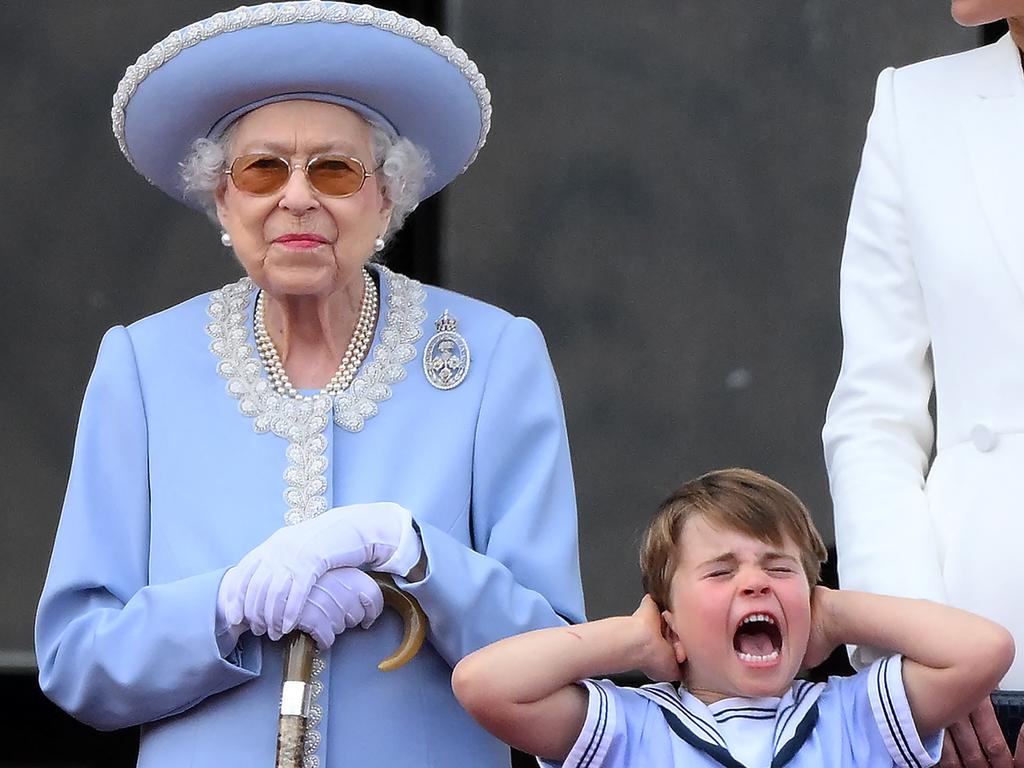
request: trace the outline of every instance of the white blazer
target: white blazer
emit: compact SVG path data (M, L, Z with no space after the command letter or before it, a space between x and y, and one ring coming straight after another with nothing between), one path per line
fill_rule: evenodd
M1018 50L1008 35L990 46L881 73L851 209L841 271L841 313L844 343L842 368L828 408L823 439L835 512L840 581L847 588L934 599L969 609L1002 623L1024 645L1024 605L1018 589L1024 582L1024 489L1016 484L1024 477L1024 79ZM1024 654L1019 654L1002 687L1024 689ZM870 649L855 649L854 664L862 667L872 656ZM928 408L934 388L935 423Z

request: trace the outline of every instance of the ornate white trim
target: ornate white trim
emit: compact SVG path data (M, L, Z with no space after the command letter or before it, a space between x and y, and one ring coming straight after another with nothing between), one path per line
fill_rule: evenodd
M310 441L326 428L329 411L334 410L334 421L347 431L358 432L378 411L378 403L391 398L391 387L406 377L405 365L416 356L415 344L423 335L422 325L427 315L424 305L426 293L419 282L379 265L373 265L386 287L381 296L381 308L386 307L385 323L371 352L372 360L363 366L348 389L333 397L321 395L300 400L277 393L271 385L255 351L248 341L255 286L247 277L211 293L208 313L213 320L206 328L211 338L211 350L219 358L218 373L226 379L228 393L239 400L239 411L253 419L256 432L271 431L293 444L307 442L317 456L327 448ZM306 487L305 473L285 476L290 486ZM321 474L325 467L298 461L297 455L289 459L316 474ZM302 520L316 515L304 514Z
M323 740L319 726L323 717L323 706L316 702L325 689L322 679L327 663L318 649L314 657L312 667L311 692L311 705L303 747L303 768L320 768L321 763L318 752Z
M257 433L271 432L287 440L284 499L287 505L285 521L289 525L313 518L328 509L326 497L328 460L325 454L328 442L324 434L331 421L330 412L334 412L333 420L342 428L357 433L378 411L378 404L391 396L391 387L406 377L405 364L416 357L415 344L423 333L425 291L419 282L376 265L382 283L380 307L387 307L385 324L373 349L373 360L364 366L347 390L333 397L321 394L300 401L274 391L254 348L248 341L255 287L247 276L212 293L207 311L213 321L205 327L212 340L210 348L219 359L216 371L227 380L226 392L239 400L239 410L252 420ZM323 739L318 727L324 709L316 701L325 687L321 678L327 662L318 652L314 660L310 717L305 742L304 768L319 768L320 762L317 752Z
M306 0L298 2L266 3L255 6L242 6L232 11L222 12L173 32L138 58L136 62L128 67L114 94L111 114L113 131L122 152L134 168L135 164L127 146L124 133L126 106L139 86L148 76L183 50L220 34L258 26L321 22L342 23L370 26L413 40L446 59L460 70L478 99L481 113L481 126L476 149L463 168L470 166L485 143L491 120L491 99L484 76L465 51L436 29L391 11L385 11L372 6L320 0Z
M415 343L423 336L422 326L428 314L423 306L426 296L422 284L377 264L376 268L388 286L386 323L380 334L380 342L372 348L372 361L365 365L348 388L334 397L334 422L351 433L360 431L367 420L377 414L379 403L391 397L391 387L406 377L405 365L416 357ZM383 295L381 305L386 304Z

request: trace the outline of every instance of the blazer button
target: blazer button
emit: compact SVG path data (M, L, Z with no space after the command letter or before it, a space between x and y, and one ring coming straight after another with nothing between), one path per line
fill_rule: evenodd
M997 437L994 432L984 425L978 424L973 427L970 432L970 438L979 452L990 452L996 447L997 441Z

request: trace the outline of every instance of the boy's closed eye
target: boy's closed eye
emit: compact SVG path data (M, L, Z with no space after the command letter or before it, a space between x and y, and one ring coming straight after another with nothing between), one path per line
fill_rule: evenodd
M731 575L733 571L730 569L722 568L718 568L710 571L704 574L704 578L717 578Z

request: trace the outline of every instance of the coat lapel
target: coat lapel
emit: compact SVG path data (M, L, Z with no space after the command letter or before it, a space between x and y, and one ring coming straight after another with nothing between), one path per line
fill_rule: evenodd
M1019 52L1008 35L989 48L981 61L974 87L965 94L961 115L969 155L979 198L998 250L1020 289L1024 292L1024 208L1022 204L1021 187L1024 182L1024 85Z

